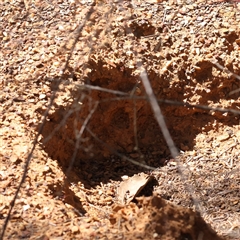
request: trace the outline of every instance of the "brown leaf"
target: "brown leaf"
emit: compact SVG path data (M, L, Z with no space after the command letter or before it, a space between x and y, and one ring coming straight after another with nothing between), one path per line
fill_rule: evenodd
M127 204L132 201L135 197L145 186L152 178L152 177L146 174L142 173L141 174L135 175L132 177L122 182L119 186L117 190L117 195L118 201L122 204Z

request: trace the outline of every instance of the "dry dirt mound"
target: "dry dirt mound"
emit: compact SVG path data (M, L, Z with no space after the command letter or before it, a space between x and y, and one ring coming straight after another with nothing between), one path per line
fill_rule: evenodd
M216 234L204 221L199 214L194 212L190 209L185 208L173 205L162 199L156 196L146 198L142 197L137 199L137 204L133 203L126 207L116 206L113 209L113 213L110 219L111 223L118 226L119 232L121 232L125 239L164 239L162 240L173 239L179 240L182 239L189 239L196 240L200 238L204 239L221 240ZM119 233L115 237L117 240Z
M2 90L0 97L1 107L0 160L0 222L2 227L11 206L11 202L24 172L24 168L30 149L35 146L26 177L15 203L6 232L6 239L187 239L221 239L204 221L209 222L218 234L229 239L240 239L239 214L240 203L239 198L240 170L239 159L240 147L239 108L240 100L239 93L240 83L236 76L240 74L239 58L240 40L240 12L238 4L200 1L166 1L157 3L153 1L124 1L103 3L99 0L94 4L90 1L11 1L5 0L0 4L2 28L0 35L1 41L0 86ZM117 205L117 188L124 178L143 171L156 178L156 183L140 194L148 196L155 192L153 197L141 197L134 203L124 206ZM151 108L141 77L144 67L154 92L158 100L168 128L175 143L181 154L178 159L171 159L169 151ZM51 109L44 120L43 115L53 99ZM42 132L38 139L34 140L39 128ZM46 122L44 128L40 128L42 120ZM147 165L155 170L146 170ZM171 204L164 198L176 204Z

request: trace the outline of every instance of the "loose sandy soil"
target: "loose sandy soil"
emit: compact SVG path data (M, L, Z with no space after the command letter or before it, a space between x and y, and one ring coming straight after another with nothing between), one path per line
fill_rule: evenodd
M0 228L2 232L11 206L13 206L3 239L142 239L207 239L240 239L240 161L240 127L239 123L240 105L240 43L240 3L217 1L126 1L97 1L94 5L91 1L57 0L2 0L0 4L0 103ZM176 160L172 158L168 147L153 113L143 85L141 75L144 69L160 105L167 127L180 154ZM143 172L153 178L131 203L119 204L118 188L123 179ZM24 181L17 196L16 192L24 176Z

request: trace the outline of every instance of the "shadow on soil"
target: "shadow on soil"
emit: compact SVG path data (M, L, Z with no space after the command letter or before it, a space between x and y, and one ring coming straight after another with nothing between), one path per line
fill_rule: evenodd
M87 188L93 187L101 182L105 183L111 180L121 180L121 176L126 175L130 176L146 169L123 159L122 155L152 167L162 167L170 156L166 143L152 113L149 103L141 97L145 97L145 91L139 79L132 76L132 70L119 68L109 69L98 63L91 63L93 70L85 82L93 87L88 89L76 88L72 92L72 102L64 106L55 105L54 112L48 116L48 120L42 133L43 137L42 142L44 149L52 159L57 160L65 173L70 165L77 176L75 180L83 182ZM195 136L203 131L209 131L215 122L230 126L238 124L238 118L232 114L223 115L222 113L215 112L211 114L207 111L191 108L162 104L161 109L170 132L177 147L183 151L193 149ZM223 99L228 97L221 92L216 91L216 85L220 79L210 79L206 78L210 73L203 75L199 72L198 81L203 82L210 81L210 93L187 90L186 86L194 86L195 82L185 79L183 72L179 76L180 80L170 85L169 80L150 71L149 78L155 94L159 99L169 99L183 102L188 95L188 99L195 95L199 97L201 103L206 103L208 99ZM127 96L122 96L113 92L102 91L108 89L124 92ZM230 83L228 79L226 84L222 83L222 87ZM203 71L213 71L209 67ZM201 75L205 78L200 81ZM72 182L71 175L67 174Z

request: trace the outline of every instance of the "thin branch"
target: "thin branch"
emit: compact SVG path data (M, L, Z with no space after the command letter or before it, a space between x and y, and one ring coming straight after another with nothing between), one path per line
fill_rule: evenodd
M86 126L86 131L90 133L91 136L105 147L114 154L120 157L124 160L126 160L134 164L144 168L147 169L151 170L155 170L156 168L151 167L147 165L134 160L118 152L111 147L106 143L104 142L100 139L87 127Z
M179 160L178 157L179 153L176 147L168 129L159 105L156 97L153 92L153 90L149 81L146 70L145 69L140 62L138 65L139 70L141 70L141 72L140 76L146 92L149 99L149 102L152 109L155 117L160 128L163 134L165 140L171 153L172 157L176 160L177 164L177 167L183 182L187 191L189 192L196 207L198 210L200 204L197 200L192 186L187 183L187 178L185 174L184 173L184 168L182 164Z
M76 137L76 141L74 151L72 155L72 157L70 161L70 163L67 170L65 174L67 176L71 170L73 165L78 152L80 142L82 135L84 131L87 126L87 125L96 109L98 105L98 102L96 102L87 117L84 121L82 126Z
M130 100L132 99L137 100L149 100L149 98L142 96L138 96L127 93L120 91L108 89L105 88L88 85L87 84L85 85L75 84L77 85L79 89L83 90L84 89L88 89L98 91L106 92L110 93L114 95L119 95L124 97L119 97L107 98L100 101L100 103L103 102L113 101ZM164 103L170 105L182 106L191 108L195 108L204 110L221 112L225 113L226 112L232 113L238 115L240 115L240 110L230 109L228 108L212 107L206 105L196 104L191 104L186 102L182 102L173 100L163 99L157 99L157 102L160 103Z
M33 145L31 150L29 154L28 155L25 165L23 174L12 201L11 201L9 210L6 218L4 222L2 233L1 232L0 239L2 240L4 237L5 232L7 228L8 223L10 219L11 213L14 207L17 198L20 191L21 187L24 182L27 175L28 168L38 141L38 139L42 132L45 125L48 114L54 103L54 101L60 85L64 74L68 67L69 63L71 57L76 44L79 37L83 28L93 12L93 7L91 7L87 14L87 15L84 22L78 27L78 33L75 40L67 59L64 66L62 73L62 75L59 80L57 84L56 88L51 96L49 104L43 116L43 119L38 132L33 142Z
M231 71L220 64L218 62L216 59L212 59L214 60L210 60L212 64L213 64L221 70L224 71L230 75L234 77L239 80L240 80L240 76L232 72Z
M149 100L150 105L153 111L155 117L160 128L162 132L166 142L168 146L172 156L175 159L179 154L179 153L173 141L169 131L166 124L159 105L157 99L154 94L145 69L140 63L138 66L139 70L142 70L140 76Z

